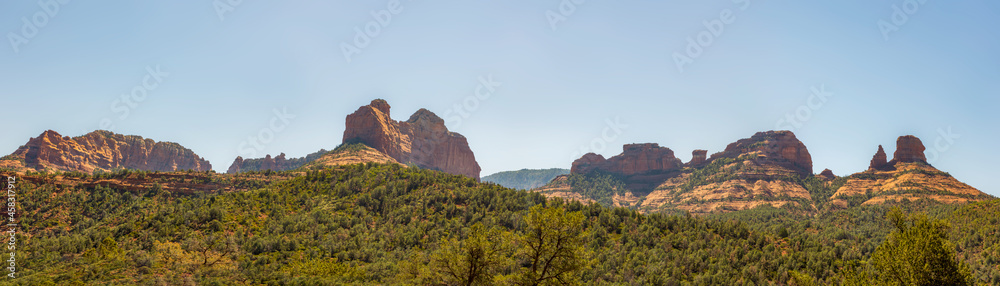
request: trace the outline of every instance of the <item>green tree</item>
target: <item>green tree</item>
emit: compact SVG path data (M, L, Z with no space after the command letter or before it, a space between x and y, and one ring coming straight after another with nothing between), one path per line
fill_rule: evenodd
M584 246L583 228L582 224L584 217L581 212L567 212L565 208L558 206L544 207L540 205L533 206L526 218L527 228L521 239L527 267L521 272L520 284L527 285L570 285L578 283L577 274L589 265L588 254Z
M891 223L895 228L885 241L873 252L868 265L863 269L849 270L844 285L973 285L974 281L967 266L956 257L953 246L947 240L947 223L940 220L932 220L922 213L907 216L898 208L893 208L887 215Z
M512 264L510 246L511 234L496 227L487 228L480 223L476 223L470 229L470 233L465 240L459 241L454 238L446 241L439 250L431 256L431 267L432 271L439 274L442 284L449 285L494 285L499 280L504 278L500 274L502 270Z

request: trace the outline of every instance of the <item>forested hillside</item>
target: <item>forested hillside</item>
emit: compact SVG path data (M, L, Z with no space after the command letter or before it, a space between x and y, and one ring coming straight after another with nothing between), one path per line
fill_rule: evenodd
M523 169L515 171L507 171L495 173L482 178L482 181L496 183L502 186L514 189L530 190L544 185L557 176L562 175L569 174L569 169L552 168L548 169Z
M794 283L840 284L845 266L868 259L893 228L886 215L889 206L860 206L814 214L791 208L763 207L717 215L701 216L640 213L634 210L550 199L540 194L504 188L462 176L392 164L367 163L301 172L247 172L239 175L264 183L248 190L238 189L222 192L169 193L157 184L147 188L123 188L100 181L136 179L154 173L122 172L95 179L93 175L74 174L96 183L66 184L57 176L33 175L18 180L22 235L17 241L18 277L0 283L28 285L120 284L159 285L222 285L239 284L298 285L502 284L555 284L563 282L591 285L633 284L638 285L788 285ZM920 202L901 205L905 212L922 212L951 225L946 238L980 284L1000 284L1000 272L997 268L997 219L1000 203L994 201L954 206ZM235 182L239 180L203 176L210 182Z

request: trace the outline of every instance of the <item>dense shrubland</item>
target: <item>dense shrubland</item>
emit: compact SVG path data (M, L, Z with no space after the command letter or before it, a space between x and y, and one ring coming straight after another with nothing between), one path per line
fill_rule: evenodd
M517 284L662 285L786 285L790 283L839 284L845 276L851 266L875 260L873 256L896 228L886 206L863 206L819 212L767 207L702 217L662 214L641 214L634 210L545 199L542 195L510 189L459 176L390 164L358 164L300 173L240 174L281 178L245 191L196 194L171 194L155 187L142 190L122 190L98 185L64 185L55 180L22 180L18 183L22 233L18 243L18 278L0 282L32 285L115 284L218 285L241 284L296 285L444 284L449 285ZM997 237L998 201L959 206L943 206L926 203L902 204L903 211L924 213L944 226L949 249L967 265L971 277L984 284L1000 284ZM603 183L612 193L619 185L610 179ZM73 174L77 176L106 176L102 174ZM207 176L213 180L237 180Z

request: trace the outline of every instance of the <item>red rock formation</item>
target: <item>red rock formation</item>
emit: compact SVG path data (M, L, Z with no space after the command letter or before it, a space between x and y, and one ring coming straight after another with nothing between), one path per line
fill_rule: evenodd
M880 144L876 153L873 157L870 163L869 169L874 170L883 170L891 166L887 162L887 156L883 148Z
M660 172L680 169L683 164L679 159L675 158L672 150L668 148L658 146L656 143L646 143L642 144L627 144L623 146L623 153L604 160L603 156L591 153L585 155L579 159L574 161L571 170L572 173L589 173L597 170L620 175L628 176L653 172Z
M707 160L707 150L697 149L699 150L693 150L692 154L692 158L690 162L689 162L684 166L698 168L707 165L708 161Z
M344 143L363 143L403 163L412 163L420 167L438 170L453 174L464 175L478 180L481 170L464 136L449 131L440 117L425 109L418 110L406 122L391 120L390 115L390 105L382 99L375 99L369 105L363 106L353 113L347 116L343 140Z
M825 169L817 176L825 180L831 180L836 179L836 175L834 175L830 169Z
M677 175L683 163L673 155L673 151L668 148L662 147L655 143L646 143L642 144L628 144L623 146L623 153L607 159L600 155L592 153L588 153L573 162L571 172L575 174L584 174L598 171L619 176L630 190L641 192L649 192L657 185L665 180Z
M587 153L580 158L574 161L571 166L571 173L576 174L581 174L588 173L599 168L602 164L606 163L606 159L601 155L593 153Z
M242 156L238 156L227 170L227 173L231 173L230 174L243 172L244 158L243 160Z
M712 155L709 161L722 157L737 158L743 154L755 153L760 156L753 160L757 165L774 165L789 169L804 177L812 175L812 166L811 157L807 149L803 143L799 141L791 131L769 131L755 133L751 138L741 139L736 142L729 144L723 152L716 153Z
M11 156L24 162L25 167L40 170L52 169L53 170L91 172L95 170L111 170L119 168L153 171L167 171L186 170L205 171L211 169L211 164L188 149L176 143L168 142L159 142L132 135L127 136L102 130L95 131L79 137L64 137L52 130L44 131L39 137L29 139L28 143L16 150Z
M286 161L284 152L279 154L279 155L273 158L268 154L263 158L256 162L253 162L255 166L243 166L246 165L250 165L252 161L246 160L239 156L237 158L227 171L227 173L236 173L243 172L245 167L250 167L245 171L254 170L273 170L275 171L288 170L289 161Z
M905 162L919 162L926 163L926 158L924 154L925 148L920 139L911 135L897 137L896 150L894 153L893 160L888 164L893 167L896 163Z

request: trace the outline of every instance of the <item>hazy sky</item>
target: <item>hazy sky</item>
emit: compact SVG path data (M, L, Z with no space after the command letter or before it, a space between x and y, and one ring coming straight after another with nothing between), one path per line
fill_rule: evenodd
M180 143L209 160L217 171L225 171L236 156L255 157L282 152L294 158L341 143L345 116L376 97L389 101L394 119L403 120L419 108L426 108L446 119L449 128L466 136L485 174L524 168L567 167L584 150L610 156L620 153L622 144L651 141L673 149L680 159L688 161L693 148L719 152L729 143L764 130L789 129L810 149L816 173L828 167L838 176L863 171L880 143L891 156L897 136L911 134L923 139L931 164L988 193L1000 195L996 173L1000 91L1000 5L995 1L588 1L268 1L246 0L189 1L74 1L45 0L0 2L0 29L7 39L0 47L0 90L3 126L0 153L9 153L48 128L72 137L105 127L115 132ZM249 141L266 141L255 148Z

